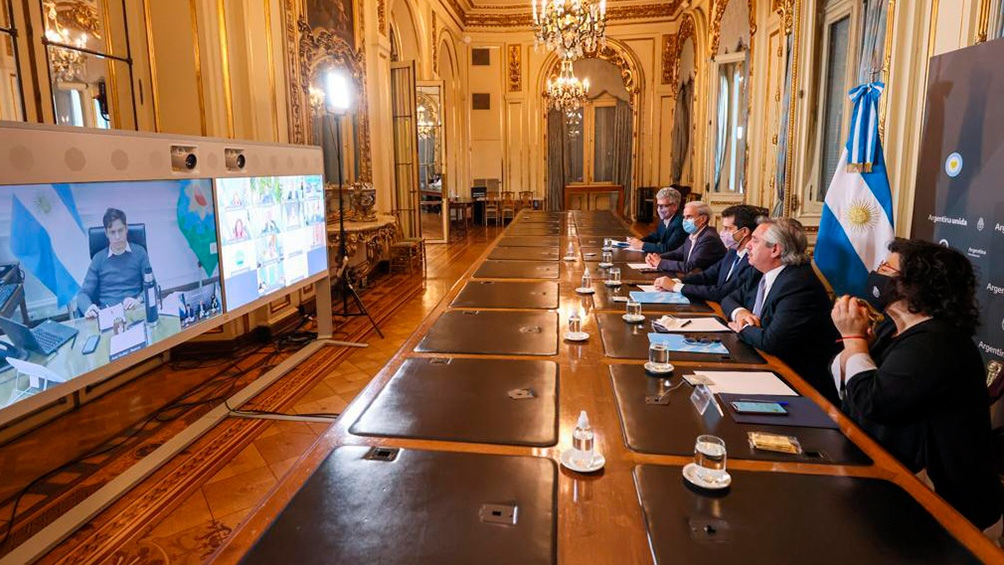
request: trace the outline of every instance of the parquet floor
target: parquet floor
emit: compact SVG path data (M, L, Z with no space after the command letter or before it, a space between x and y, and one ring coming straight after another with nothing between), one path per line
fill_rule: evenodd
M274 487L329 424L228 418L46 555L42 563L111 562L137 564L175 564L202 563ZM47 470L44 457L31 457L28 450L54 444L68 453L89 453L110 444L106 452L75 463L35 484L20 500L11 539L0 548L0 556L126 469L263 371L277 364L296 349L267 346L251 352L237 363L226 357L200 367L166 366L113 392L50 425L0 449L0 462L20 460L15 479L0 485L0 527L6 527L16 493ZM430 245L428 276L423 280L420 274L382 276L362 296L386 337L378 338L364 318L336 319L337 339L367 342L368 349L323 348L252 400L245 408L300 414L339 414L403 343L502 229L478 227L447 245ZM109 442L96 430L109 428L109 422L118 423L121 430ZM164 393L181 398L171 403L170 417L162 417ZM161 395L141 392L143 386L159 386Z

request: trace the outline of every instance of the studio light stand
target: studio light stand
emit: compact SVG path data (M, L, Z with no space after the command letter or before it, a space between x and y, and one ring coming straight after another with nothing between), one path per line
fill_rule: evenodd
M380 337L385 338L376 322L369 313L361 298L349 279L348 272L349 257L347 252L344 210L341 120L348 112L351 100L349 79L343 74L333 70L327 76L325 94L327 110L334 116L335 136L338 175L339 238L339 263L336 275L337 283L342 300L342 311L338 314L345 317L354 316L365 316ZM360 312L349 312L348 299L350 294Z

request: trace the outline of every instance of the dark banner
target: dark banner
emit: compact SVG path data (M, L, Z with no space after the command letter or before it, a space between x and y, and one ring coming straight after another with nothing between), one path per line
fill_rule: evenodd
M998 371L1004 362L1004 62L1004 40L998 40L931 58L927 91L927 101L918 170L912 230L913 237L938 242L964 253L975 267L978 279L978 297L982 318L975 339L987 363L989 372Z

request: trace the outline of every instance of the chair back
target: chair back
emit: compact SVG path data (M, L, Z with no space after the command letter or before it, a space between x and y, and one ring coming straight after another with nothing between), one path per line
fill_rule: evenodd
M103 226L97 227L89 227L88 232L90 257L94 257L99 251L108 247L109 242ZM138 245L148 250L147 245L145 229L145 223L128 223L127 241L131 244Z

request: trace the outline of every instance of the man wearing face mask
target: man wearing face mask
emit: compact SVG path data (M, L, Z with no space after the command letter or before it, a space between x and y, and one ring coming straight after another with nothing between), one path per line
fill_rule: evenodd
M631 249L655 253L661 253L675 249L683 243L687 236L682 226L683 220L682 216L679 212L681 197L679 191L671 187L664 187L657 192L656 199L656 207L660 220L656 230L640 239L631 237L627 239Z
M681 279L657 278L654 284L661 290L680 292L690 299L719 302L730 293L745 284L749 277L760 277L760 272L750 267L746 245L756 227L758 218L767 215L767 210L749 205L736 205L725 208L722 213L721 240L728 250L724 257L709 268L700 273L688 275Z
M689 236L680 247L661 255L653 253L646 256L646 262L661 271L673 273L689 273L706 269L718 262L726 253L726 249L716 230L709 225L711 210L709 205L699 200L685 204L683 218L683 229Z
M980 316L975 297L976 278L969 260L957 251L930 242L896 239L889 245L890 255L868 279L868 301L887 313L888 320L873 331L868 309L860 299L844 296L837 300L830 316L842 336L843 350L830 365L834 383L841 392L844 412L907 467L995 542L1002 530L1000 482L994 467L993 443L982 357L972 338Z

